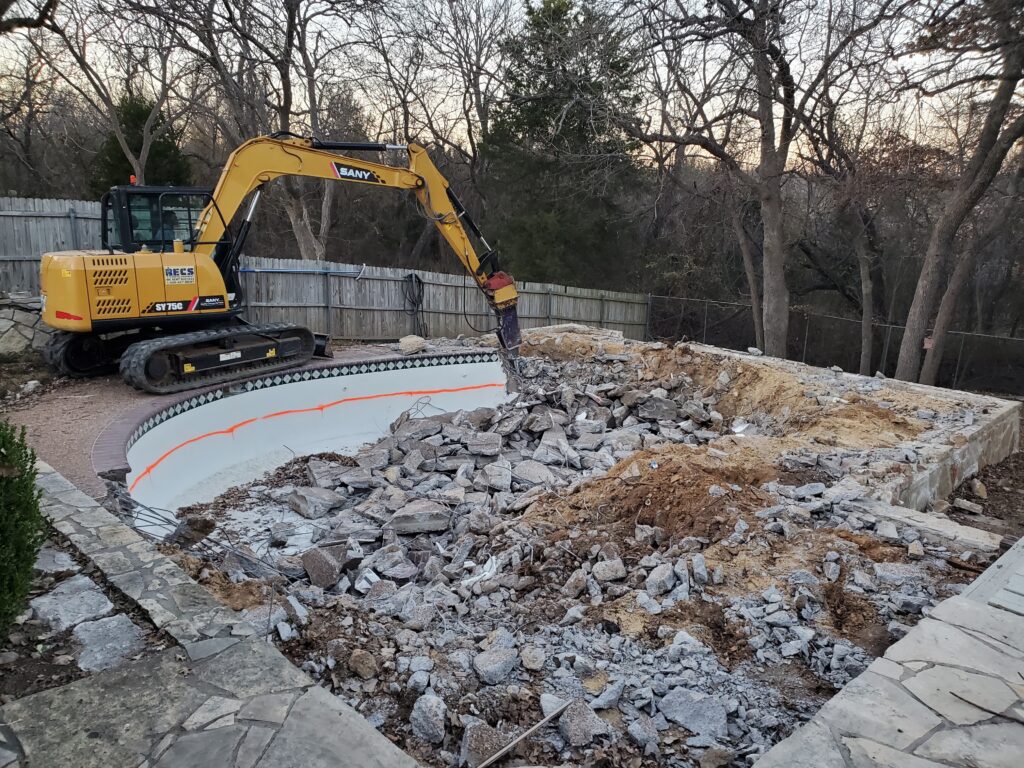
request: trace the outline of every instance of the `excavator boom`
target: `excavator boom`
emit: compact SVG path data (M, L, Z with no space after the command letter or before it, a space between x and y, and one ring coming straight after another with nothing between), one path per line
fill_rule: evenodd
M432 220L463 266L484 293L498 320L498 335L502 347L514 357L520 343L516 311L517 293L513 279L495 266L496 256L423 147L412 143L406 146L369 143L325 142L310 138L267 136L249 140L237 148L228 159L209 204L200 216L194 250L211 256L227 225L247 198L268 182L281 176L297 176L408 190L414 193L426 216ZM408 155L408 168L402 168L337 154L338 150L360 150L369 151L404 150ZM467 225L488 251L480 258L467 232Z

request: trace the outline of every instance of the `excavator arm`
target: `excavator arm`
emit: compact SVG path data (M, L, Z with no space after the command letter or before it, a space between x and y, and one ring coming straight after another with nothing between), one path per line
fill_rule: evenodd
M517 294L513 279L497 267L493 250L478 256L466 230L467 225L487 249L487 243L422 146L413 144L402 146L321 141L308 138L267 136L250 140L239 146L229 157L208 205L200 217L193 250L211 257L229 222L249 196L258 193L263 184L282 176L297 176L409 190L414 193L427 217L432 220L463 266L483 292L498 319L498 338L508 358L515 359L521 341L516 310ZM382 151L390 149L405 150L408 154L408 168L399 168L335 153L344 150ZM233 257L237 255L258 199L255 195L232 251Z

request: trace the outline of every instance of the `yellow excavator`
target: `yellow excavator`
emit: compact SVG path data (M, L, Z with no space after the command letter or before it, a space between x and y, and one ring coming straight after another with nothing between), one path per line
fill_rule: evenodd
M79 377L112 370L117 364L126 383L152 393L177 392L301 365L318 353L329 355L329 341L298 325L254 325L243 321L244 301L238 263L264 185L280 176L299 176L410 190L485 296L496 315L500 354L512 370L520 342L515 281L497 265L497 257L422 146L323 141L284 133L250 139L233 151L214 189L126 185L115 187L103 196L101 206L102 250L45 253L40 264L44 322L56 330L44 353L50 365L61 374ZM402 151L408 155L408 167L391 166L338 153ZM485 251L478 257L466 229L479 240ZM248 197L248 206L236 228L230 225Z

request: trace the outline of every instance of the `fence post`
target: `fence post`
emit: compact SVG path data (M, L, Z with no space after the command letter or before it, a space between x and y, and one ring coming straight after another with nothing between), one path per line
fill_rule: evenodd
M257 323L255 308L252 306L255 278L255 274L251 271L246 271L244 279L245 287L244 302L245 304L247 320L252 323Z
M702 339L702 343L707 344L708 309L709 311L709 302L706 298L704 301L704 311L703 324Z
M547 291L547 295L548 299L547 304L547 323L549 326L553 324L552 315L552 289L549 284Z
M330 280L331 274L330 269L324 269L324 298L326 317L326 334L329 341L332 337L332 309L331 286Z
M604 327L605 309L605 294L601 293L599 297L599 322L598 327Z
M652 339L650 324L651 326L652 303L652 294L648 293L646 303L644 338L645 341Z
M72 249L78 250L80 246L79 236L77 224L77 216L74 208L70 207L67 212L67 215L69 222Z

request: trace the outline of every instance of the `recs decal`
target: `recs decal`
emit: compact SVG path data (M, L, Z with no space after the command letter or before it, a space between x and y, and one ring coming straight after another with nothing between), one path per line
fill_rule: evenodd
M383 184L384 180L373 171L356 168L337 162L333 162L332 165L337 179L358 181L370 183Z
M154 302L150 304L143 310L142 314L192 312L207 309L222 309L226 306L224 296L198 296L188 301L172 301Z
M169 266L164 268L165 285L175 285L194 284L196 281L194 266Z

